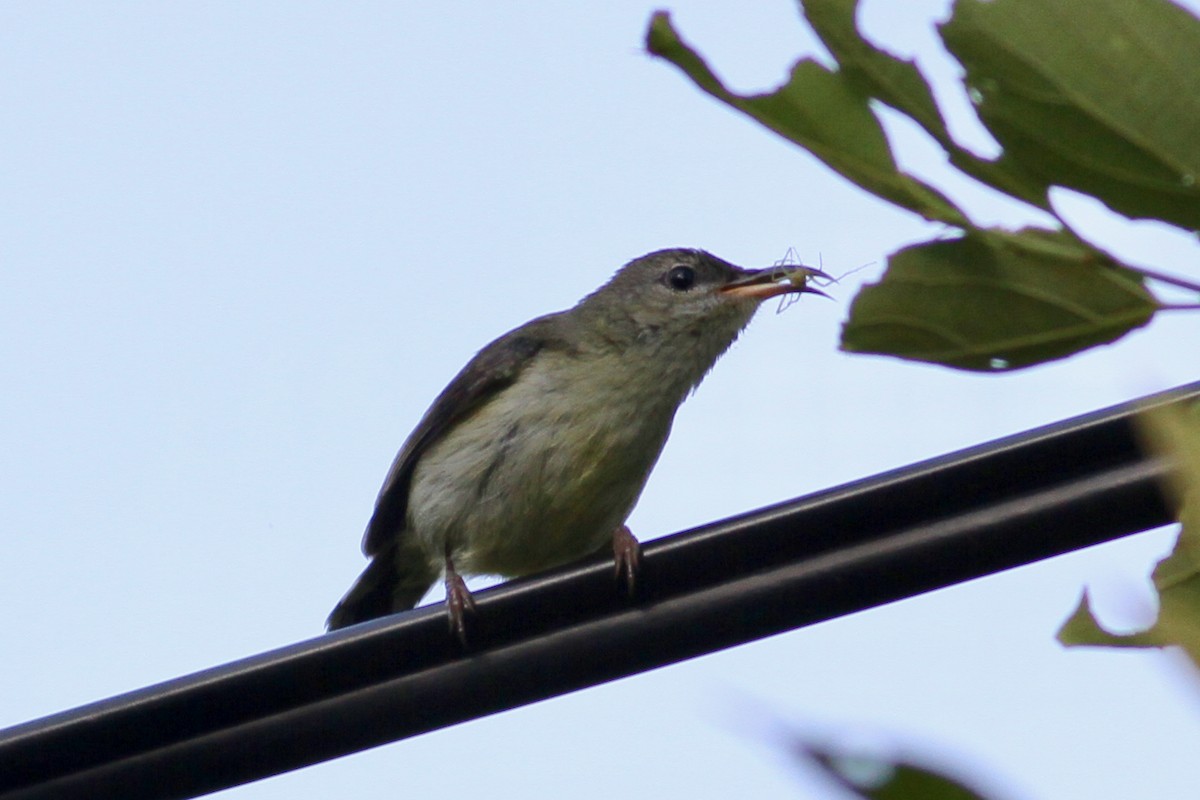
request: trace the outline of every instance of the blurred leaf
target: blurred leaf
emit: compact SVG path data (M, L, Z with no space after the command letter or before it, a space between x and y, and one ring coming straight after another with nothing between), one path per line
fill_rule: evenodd
M940 27L946 46L966 68L966 80L982 119L1004 148L1005 157L1047 181L1093 194L1114 210L1128 216L1158 218L1191 229L1200 229L1200 20L1166 0L1089 0L1084 11L1077 0L956 0L952 19Z
M654 15L646 38L649 51L676 64L699 88L805 148L835 170L868 191L925 217L957 226L970 225L960 210L940 192L898 169L883 130L869 106L869 97L855 88L840 72L833 72L809 59L795 63L789 81L772 93L742 96L729 91L694 50L681 40L663 11Z
M869 800L985 800L984 795L978 793L959 782L933 770L900 760L891 760L869 755L855 754L809 742L796 741L793 750L819 767L823 773L857 796Z
M1175 467L1169 479L1168 490L1179 505L1185 505L1200 492L1200 403L1192 403L1183 408L1171 407L1152 409L1142 416L1143 424L1140 430L1148 448L1154 452L1172 459ZM1200 552L1200 528L1195 532L1196 538L1188 541L1194 546L1194 552Z
M881 283L866 285L855 298L842 334L843 350L891 355L967 369L993 372L1014 369L1066 356L1091 346L1109 342L1148 322L1158 306L1138 277L1064 232L1038 229L1009 232L993 229L972 229L962 238L918 244L893 253Z
M1157 635L1146 631L1129 634L1114 634L1103 628L1095 617L1091 608L1089 595L1085 590L1075 610L1059 629L1057 636L1059 642L1070 647L1084 645L1122 647L1160 647L1169 644Z
M1172 460L1173 468L1168 489L1181 509L1181 530L1173 552L1158 563L1153 574L1153 582L1159 594L1159 613L1155 624L1146 630L1130 634L1115 634L1103 628L1092 613L1086 592L1076 610L1058 632L1059 641L1066 645L1095 645L1125 647L1159 647L1179 644L1200 667L1200 404L1193 404L1188 408L1169 407L1154 409L1143 415L1141 429L1150 449Z
M952 164L975 178L1030 204L1049 211L1048 185L1009 160L993 161L982 159L962 147L951 137L928 84L914 62L897 58L873 46L859 35L855 21L858 0L801 0L807 20L839 63L841 72L859 90L909 116L946 149Z

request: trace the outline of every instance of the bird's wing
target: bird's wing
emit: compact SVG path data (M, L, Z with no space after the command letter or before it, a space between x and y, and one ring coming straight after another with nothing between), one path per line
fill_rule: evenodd
M435 400L397 454L380 492L374 512L363 538L362 549L367 556L373 555L385 545L389 537L404 529L410 483L415 467L423 453L457 423L474 413L512 383L538 352L548 347L562 347L566 344L557 334L556 315L547 315L513 330L486 346L468 363Z

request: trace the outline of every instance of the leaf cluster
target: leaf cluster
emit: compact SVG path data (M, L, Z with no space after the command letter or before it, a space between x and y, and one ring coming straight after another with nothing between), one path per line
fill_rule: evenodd
M648 50L678 66L700 89L805 149L854 184L897 207L945 226L945 234L891 253L883 279L859 291L843 329L841 346L846 351L882 354L969 370L993 372L1024 368L1115 341L1171 307L1148 289L1148 282L1173 284L1200 295L1200 284L1124 264L1071 228L1051 203L1051 188L1064 187L1092 196L1120 215L1161 221L1195 234L1200 230L1200 20L1168 0L1057 0L955 0L950 19L938 27L943 43L963 68L965 87L981 122L1002 148L996 158L983 158L955 141L920 68L867 42L856 26L857 0L800 0L804 15L834 59L832 68L810 58L796 61L786 82L772 92L743 95L730 91L696 51L681 39L666 12L654 14L647 35ZM1183 526L1175 550L1158 564L1153 576L1160 603L1158 621L1147 630L1126 634L1109 632L1095 619L1086 593L1058 634L1063 644L1132 647L1180 646L1200 668L1200 406L1184 411L1163 408L1146 414L1146 446L1175 464L1171 488ZM1010 230L980 225L944 192L899 168L878 113L881 105L905 115L943 148L948 162L961 173L1049 216L1057 225ZM851 758L817 743L797 741L793 750L859 798L982 798L975 791L953 779L904 760Z
M956 0L950 20L938 27L947 49L963 66L966 87L981 120L1004 150L994 160L980 157L954 141L920 68L869 43L856 28L857 0L802 0L803 13L836 61L835 69L805 58L793 65L788 81L770 93L743 95L730 91L695 50L680 38L665 11L653 15L647 37L648 50L678 66L699 88L802 147L861 188L912 213L947 226L946 235L894 252L881 282L864 287L852 303L840 345L847 351L884 354L971 370L1005 371L1037 364L1115 340L1146 323L1165 306L1146 287L1148 274L1116 259L1072 230L1055 211L1048 192L1056 185L1090 194L1115 211L1131 217L1157 219L1195 232L1200 223L1200 20L1167 0L1090 0L1085 14L1075 0ZM976 225L967 212L938 189L899 168L878 115L878 103L908 116L945 150L948 161L962 173L1055 218L1059 226L1012 230Z

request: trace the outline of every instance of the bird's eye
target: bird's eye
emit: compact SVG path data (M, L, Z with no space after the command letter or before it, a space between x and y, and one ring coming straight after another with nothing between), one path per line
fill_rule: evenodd
M679 265L672 268L665 276L665 283L670 287L679 291L685 291L691 288L695 283L696 277L695 272L691 267Z

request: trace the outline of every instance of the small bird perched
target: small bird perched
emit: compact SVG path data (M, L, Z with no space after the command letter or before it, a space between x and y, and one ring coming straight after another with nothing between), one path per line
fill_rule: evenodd
M823 293L807 284L809 277L829 278L822 271L802 266L744 270L699 249L666 249L637 258L620 269L609 282L566 311L541 317L510 331L482 349L437 398L401 448L385 480L361 545L371 563L328 617L327 628L332 630L413 607L439 577L444 577L451 628L465 642L465 616L474 604L461 575L521 576L558 566L612 545L618 571L632 590L640 546L624 524L665 444L677 409L749 322L764 299L787 293Z

